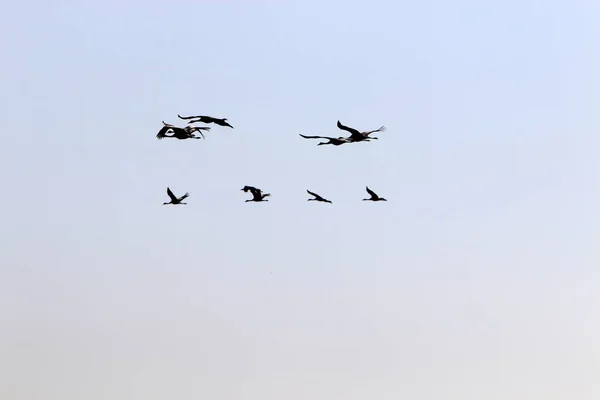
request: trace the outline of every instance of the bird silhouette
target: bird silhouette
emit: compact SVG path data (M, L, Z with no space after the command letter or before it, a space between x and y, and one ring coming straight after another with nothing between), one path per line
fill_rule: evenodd
M179 198L175 196L169 187L167 187L167 193L171 200L168 202L163 203L163 205L171 204L175 205L182 204L188 204L182 202L185 198L189 197L189 193L186 192L183 196L179 197Z
M227 118L216 118L208 116L191 116L183 117L178 114L178 118L185 120L192 120L188 123L190 124L200 122L208 124L209 123L213 123L221 126L225 126L229 127L233 129L233 125L232 127L227 121Z
M351 142L369 141L369 139L379 139L375 137L369 137L370 134L377 132L382 132L386 130L385 126L382 126L378 129L370 131L361 132L356 129L343 125L338 119L337 126L339 129L347 131L351 134L347 139Z
M332 203L330 200L328 200L317 194L308 190L306 191L311 195L315 197L313 198L307 199L307 201L317 201L321 202Z
M263 193L262 190L251 186L244 186L241 190L245 192L246 192L250 191L253 197L254 198L244 201L247 202L254 202L269 201L264 199L266 198L264 197L272 196L268 193Z
M338 146L346 143L350 143L351 142L347 139L349 138L339 137L338 138L319 136L311 136L300 134L298 134L302 137L306 139L328 139L328 141L326 142L320 142L316 145L325 145L330 144L336 146Z
M371 198L367 199L363 199L363 201L387 201L386 199L378 196L375 192L368 188L368 185L366 188L366 191L370 194Z
M200 131L206 130L206 131L210 130L210 127L197 127L187 126L183 128L168 124L162 121L163 125L164 125L157 134L156 137L160 140L164 138L175 138L180 140L189 139L201 139L197 136L193 132L198 132L204 139L204 134ZM172 135L167 135L168 131L172 131Z

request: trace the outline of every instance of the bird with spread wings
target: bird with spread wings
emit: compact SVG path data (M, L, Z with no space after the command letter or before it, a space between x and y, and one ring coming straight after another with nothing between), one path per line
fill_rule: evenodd
M318 201L320 202L333 203L329 200L328 200L317 194L308 190L307 191L308 193L314 197L314 198L307 199L307 201Z
M176 197L173 193L169 187L167 187L167 193L170 198L170 202L166 202L162 204L164 205L171 204L175 205L182 204L188 204L186 203L181 202L188 197L189 197L189 193L186 192L183 196L179 197Z

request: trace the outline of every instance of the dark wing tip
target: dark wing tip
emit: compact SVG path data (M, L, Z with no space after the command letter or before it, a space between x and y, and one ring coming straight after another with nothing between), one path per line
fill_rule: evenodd
M167 193L170 198L175 201L176 200L177 200L175 196L169 187L167 187Z

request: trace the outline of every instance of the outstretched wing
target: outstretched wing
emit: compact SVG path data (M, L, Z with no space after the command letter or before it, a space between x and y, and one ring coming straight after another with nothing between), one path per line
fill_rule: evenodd
M369 188L367 185L367 193L369 193L370 194L372 198L377 199L380 197L376 195L378 194L376 193L370 189Z
M259 190L254 187L246 185L247 186L245 186L240 190L243 190L245 192L251 191L252 192L257 190Z
M178 200L169 187L167 187L167 193L169 197L170 197L173 202L174 200L174 202Z
M206 123L216 123L217 119L213 117L207 116L199 116L194 118L197 118L189 122L190 124L193 123L201 122Z
M186 192L179 200L179 201L183 201L185 198L189 197L189 193Z
M188 120L188 124L192 124L200 122L204 123L208 123L211 121L207 121L204 119L197 119L189 121Z
M366 186L366 191L370 194L372 198L378 198L378 195L370 189L367 187Z
M320 136L306 136L308 135L298 134L302 137L308 139L324 139L335 140L336 138Z
M378 132L382 132L386 131L386 127L385 126L381 126L381 127L375 130L369 131L370 132L365 132L364 135L367 136L373 133Z
M342 130L348 131L349 132L353 135L360 135L360 132L357 130L353 128L348 127L344 125L338 120L337 123L337 127Z
M167 132L172 129L172 127L168 125L164 125L163 128L160 129L156 136L159 140L165 137Z
M178 116L180 119L187 120L191 119L204 118L204 116L192 116L184 117L178 114Z
M313 196L318 200L326 200L323 197L315 193L308 190L307 191L308 193Z

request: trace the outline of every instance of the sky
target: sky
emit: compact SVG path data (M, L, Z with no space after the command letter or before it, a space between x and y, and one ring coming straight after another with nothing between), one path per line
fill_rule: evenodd
M483 2L474 0L386 1L109 1L12 2L4 7L0 38L2 52L0 178L4 189L0 206L0 398L15 400L150 400L202 398L220 400L312 399L583 400L600 398L600 252L594 238L600 237L598 139L600 96L600 5L590 0L512 0ZM155 139L162 122L183 126L176 114L226 117L235 129L212 125L204 140ZM386 126L375 142L321 147L297 134L341 136L337 121L363 131ZM242 186L252 185L272 194L269 202L248 204ZM178 195L189 192L188 206L165 206L167 185ZM389 201L363 203L367 185ZM307 188L333 201L332 205L308 201Z

